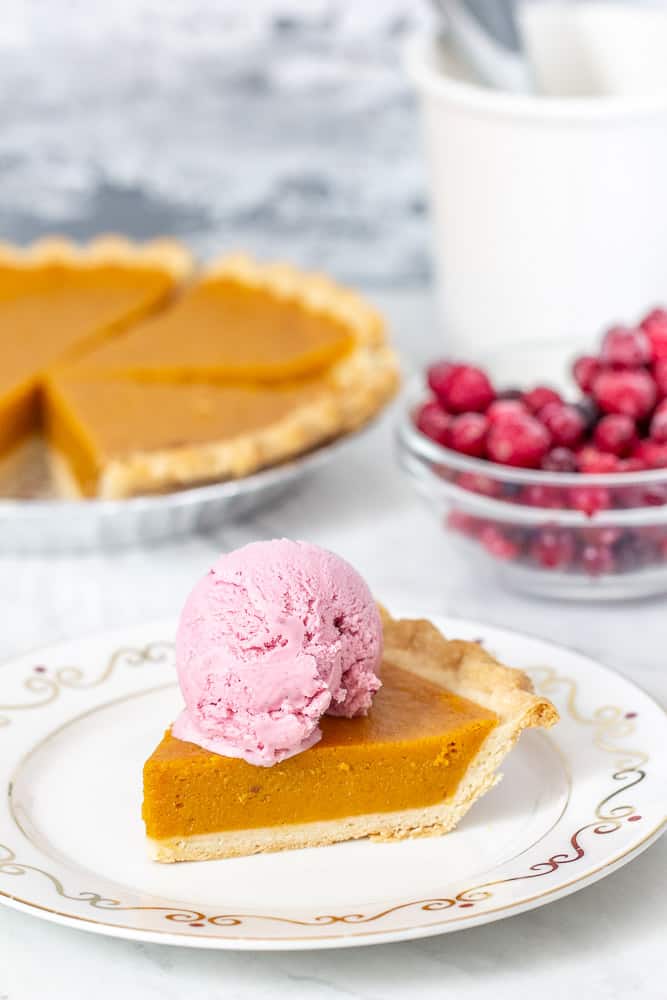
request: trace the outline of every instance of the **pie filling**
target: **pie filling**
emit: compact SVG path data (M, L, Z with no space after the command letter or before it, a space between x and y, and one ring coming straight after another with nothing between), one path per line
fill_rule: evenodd
M382 671L383 686L376 695L368 717L352 719L322 717L322 739L314 747L269 768L257 767L238 759L215 755L193 744L180 741L168 732L144 766L144 793L143 814L148 838L156 840L315 822L376 813L388 813L435 805L449 799L498 718L492 712L386 662Z
M174 286L173 277L158 268L93 264L83 267L52 263L37 268L0 265L0 329L3 333L0 381L0 454L10 450L41 425L41 377L57 362L72 357L85 346L92 346L160 306L168 297Z
M323 370L353 347L354 339L348 326L330 313L310 308L297 297L280 297L265 288L247 286L231 277L205 278L183 294L171 309L134 327L121 337L85 354L79 361L83 370L103 375L136 377L153 380L244 380L272 382L301 377Z
M143 453L153 453L213 442L222 443L276 424L298 406L311 400L318 387L317 379L288 387L213 385L190 383L169 384L158 382L144 383L129 379L87 381L76 378L69 379L66 375L47 379L44 409L46 434L51 447L64 457L83 494L91 497L98 493L100 476L107 463Z

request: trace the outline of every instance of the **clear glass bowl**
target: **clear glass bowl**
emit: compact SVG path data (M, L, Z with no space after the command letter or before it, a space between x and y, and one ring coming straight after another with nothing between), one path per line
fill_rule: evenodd
M586 475L553 473L508 467L462 455L432 441L417 430L412 419L416 408L429 396L423 375L409 385L397 429L398 461L419 494L428 501L439 521L482 573L495 575L501 584L535 595L574 599L625 599L667 592L667 469L631 473ZM589 514L572 508L573 490L598 490L578 501L589 509L599 507L601 500L609 509L592 509ZM567 384L563 377L536 378L534 373L531 382L542 381L558 386ZM545 371L544 359L532 372ZM540 487L541 496L536 498L536 491L527 487ZM492 364L486 368L497 378ZM567 351L567 362L575 352Z

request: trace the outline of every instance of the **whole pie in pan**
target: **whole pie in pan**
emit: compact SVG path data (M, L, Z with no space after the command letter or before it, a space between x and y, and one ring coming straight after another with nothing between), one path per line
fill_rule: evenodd
M46 434L59 491L70 496L118 498L243 476L295 456L365 424L389 401L399 383L396 357L387 343L382 318L359 296L318 275L306 274L284 264L263 265L241 256L226 257L195 275L187 250L169 239L142 245L108 236L81 248L61 240L44 241L23 252L6 246L0 254L0 318L6 361L0 376L0 454L16 449L38 430Z

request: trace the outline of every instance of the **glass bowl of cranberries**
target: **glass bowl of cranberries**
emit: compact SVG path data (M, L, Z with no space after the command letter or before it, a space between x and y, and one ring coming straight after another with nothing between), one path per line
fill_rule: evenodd
M446 360L434 362L408 390L408 403L398 429L398 459L418 490L433 505L443 525L482 570L492 570L509 585L537 595L597 599L638 597L667 591L667 310L655 309L635 327L614 326L605 333L598 353L581 354L581 344L515 345L479 366Z

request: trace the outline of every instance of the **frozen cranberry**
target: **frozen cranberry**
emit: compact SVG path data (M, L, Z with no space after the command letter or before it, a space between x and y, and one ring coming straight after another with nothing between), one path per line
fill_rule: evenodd
M651 358L651 346L647 335L643 329L615 326L608 330L603 339L601 354L602 363L621 369L629 369L638 368L650 362Z
M598 358L591 356L581 356L574 362L573 369L573 375L575 380L583 392L587 394L592 391L594 380L602 370L602 365Z
M613 572L615 564L613 552L609 547L602 545L593 545L589 544L584 546L581 552L580 559L582 567L587 574L594 576L601 575Z
M618 471L618 461L615 456L610 453L600 451L596 448L590 445L586 445L578 451L577 455L579 471L586 474L601 474L612 473Z
M468 472L462 472L457 479L457 485L463 489L489 497L498 497L502 488L500 483L492 478L481 474Z
M619 457L627 457L633 450L638 440L635 423L631 418L622 414L608 414L601 419L594 431L593 440L597 448L604 452L608 452Z
M658 360L653 367L653 376L657 390L658 398L662 399L667 397L667 359Z
M428 401L421 406L416 415L415 422L418 429L429 438L442 445L446 445L448 441L449 430L452 420L451 416L445 413L437 401Z
M646 334L650 344L652 359L655 361L667 359L667 310L660 308L654 310L646 316L640 325L642 329Z
M547 386L538 385L533 389L523 394L522 399L525 405L530 412L536 415L549 403L562 403L562 399L559 393Z
M622 572L634 571L655 562L656 550L654 541L634 531L628 531L615 547L615 554L616 568Z
M648 372L641 370L635 371L605 371L598 375L594 381L593 392L596 401L604 412L624 414L636 420L642 419L649 414L656 402L656 383Z
M647 469L667 468L667 444L657 442L649 440L642 440L636 447L633 456L642 461Z
M487 439L487 453L490 459L505 465L534 468L539 466L551 443L550 435L542 424L535 418L527 414L502 421L492 422Z
M448 361L441 361L433 364L427 369L427 383L433 392L440 401L444 403L451 375L457 366Z
M517 399L498 399L491 404L486 413L487 418L491 424L494 424L523 418L528 412L523 403Z
M530 484L523 487L519 496L519 502L525 505L534 507L556 509L566 506L563 499L563 493L561 489L550 485L540 484Z
M584 422L579 412L572 406L558 402L551 402L542 408L537 417L550 433L554 446L573 447L580 443L584 435L585 429Z
M650 425L650 436L652 440L662 444L667 443L667 398L659 404L654 413Z
M449 446L456 451L475 457L484 457L486 450L486 439L489 423L486 417L479 413L465 413L453 418L451 424L449 432Z
M486 374L479 369L468 365L455 365L446 371L440 382L440 387L437 393L438 399L447 410L453 413L484 412L495 398L495 392Z
M493 524L488 524L479 531L479 540L487 551L496 558L504 560L511 560L516 558L519 553L519 546L510 535L508 532L502 530L497 526Z
M548 569L561 569L570 565L575 555L575 542L572 532L554 527L545 527L537 532L531 544L530 553L535 562Z
M578 486L570 489L568 493L569 504L572 508L580 511L590 517L599 512L611 508L611 495L609 490L604 487L596 486Z
M564 447L557 447L548 452L542 460L541 468L546 471L568 473L576 472L578 469L578 461L576 455L571 449Z

